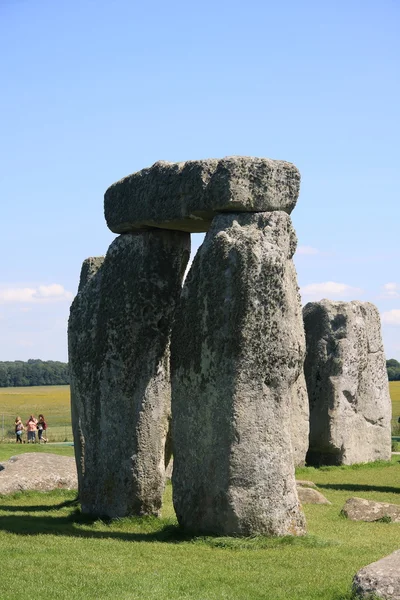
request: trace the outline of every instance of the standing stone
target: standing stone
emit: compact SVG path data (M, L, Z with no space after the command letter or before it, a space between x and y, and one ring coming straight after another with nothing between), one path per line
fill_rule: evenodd
M291 433L293 456L295 466L300 467L305 465L307 451L309 444L309 401L303 367L300 373L292 388L291 415Z
M310 405L310 445L306 460L311 465L330 464L336 465L369 462L380 459L391 460L391 405L385 359L381 334L379 313L376 307L370 303L357 301L347 302L322 301L307 304L303 311L306 335L307 351L305 363L305 373Z
M164 449L170 411L169 338L175 307L180 294L183 275L190 253L190 234L159 230L122 235L112 243L102 264L98 261L98 270L93 269L82 286L72 305L69 323L69 349L71 384L72 417L79 485L79 493L83 512L95 515L118 517L134 514L158 514L161 504L165 478Z
M292 388L302 369L305 347L300 301L292 257L297 243L289 215L282 212L253 214L222 214L216 217L195 259L185 283L173 330L171 345L172 387L172 428L174 448L173 499L178 520L185 529L198 533L214 533L224 535L302 535L305 531L305 520L300 508L296 489L291 441L291 408Z
M104 261L104 256L100 256L98 257L90 257L83 261L81 270L80 279L78 290L79 293L97 272L102 265Z

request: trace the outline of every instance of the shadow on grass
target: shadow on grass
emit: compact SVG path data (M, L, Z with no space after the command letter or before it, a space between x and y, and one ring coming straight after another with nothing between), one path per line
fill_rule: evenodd
M318 488L337 490L351 491L358 492L374 492L391 493L395 493L400 494L400 487L383 486L379 486L364 484L327 484L317 483Z
M40 512L53 511L58 510L64 508L68 508L79 507L79 500L80 499L76 498L72 500L67 500L58 504L44 505L26 505L16 506L0 505L0 511L9 512Z
M187 542L227 550L259 550L272 549L283 546L324 547L336 544L311 535L302 537L288 536L279 538L263 536L243 537L220 537L211 535L197 536L186 532L177 524L153 517L134 517L106 522L97 518L93 518L83 514L76 508L72 513L66 516L30 515L14 515L0 516L0 531L18 535L51 535L97 539L112 539L130 542L157 542L174 544ZM72 500L48 507L51 510L67 507L71 507L78 501ZM20 512L21 507L27 511L29 507L0 506L0 511ZM126 527L126 523L131 527L142 528L144 531L116 531L115 527ZM34 506L35 511L45 511L47 507L41 506ZM95 530L99 525L103 530Z
M66 516L22 516L20 515L0 516L0 530L19 535L58 535L87 538L102 539L113 539L127 541L146 542L167 542L176 543L184 541L189 541L194 538L186 534L182 531L178 525L167 524L157 531L143 532L128 532L107 530L97 531L93 529L86 529L81 527L87 526L91 526L96 523L101 523L106 527L108 526L105 522L82 515L81 511L77 510L70 515ZM2 510L12 508L10 507L1 507Z

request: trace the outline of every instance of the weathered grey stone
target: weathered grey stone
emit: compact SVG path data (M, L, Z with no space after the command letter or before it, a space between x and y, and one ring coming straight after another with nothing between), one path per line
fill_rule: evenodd
M90 257L83 261L81 270L80 279L78 290L79 293L83 289L90 279L96 274L98 270L104 262L104 255L99 257Z
M299 192L300 180L299 170L292 164L287 162L262 158L232 156L221 159L196 160L178 163L159 161L152 166L126 177L110 186L105 194L105 215L108 226L114 233L122 233L138 229L158 227L193 232L204 232L208 230L214 216L220 212L258 212L280 210L290 213L295 206Z
M386 519L392 522L400 522L400 505L381 502L377 502L356 497L354 497L347 500L342 510L343 514L350 520L371 522L378 521L382 519Z
M237 534L302 535L305 531L305 519L300 509L296 489L291 441L291 406L292 388L302 368L305 348L300 301L292 257L297 243L289 215L283 212L256 214L224 214L215 218L186 279L171 338L172 392L172 426L174 450L173 497L176 514L181 525L192 532L211 532L224 535Z
M172 479L173 465L173 458L171 458L167 466L166 465L165 477L170 480Z
M56 455L49 453L36 452L32 453L26 453L11 457L8 461L4 463L0 469L0 494L9 494L21 491L50 491L56 489L77 489L78 486L76 465L73 457L68 457Z
M114 517L136 514L158 514L161 504L165 478L164 451L170 409L169 338L175 306L180 294L183 274L190 254L190 239L187 233L157 230L120 236L111 245L102 265L76 297L71 308L69 324L69 342L72 418L79 483L79 492L83 512Z
M297 487L315 488L316 489L317 487L315 483L311 481L307 480L297 480L296 478L296 483Z
M294 463L296 467L304 466L309 443L309 402L303 367L298 377L292 388L291 419L291 435Z
M322 493L315 489L307 487L297 485L297 490L299 501L303 504L325 504L329 505L331 504Z
M380 598L383 600L400 600L400 549L389 555L361 569L355 576L353 580L353 588L354 592L363 598Z
M349 302L322 301L307 304L303 309L307 348L305 371L310 407L310 443L307 459L308 464L351 464L380 460L391 460L391 405L385 359L381 335L379 313L374 305L357 301Z

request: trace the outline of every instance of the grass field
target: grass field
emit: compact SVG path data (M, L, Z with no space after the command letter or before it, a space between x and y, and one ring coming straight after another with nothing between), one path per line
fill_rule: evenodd
M308 535L303 538L270 539L259 536L247 539L219 537L185 537L178 528L172 506L170 484L166 489L162 518L126 518L109 523L87 519L80 513L74 492L28 493L0 497L0 548L1 562L0 599L7 600L15 599L17 581L26 582L32 572L46 596L69 600L121 599L150 600L167 598L178 600L350 600L352 576L362 567L398 549L400 544L400 523L368 523L348 521L339 513L347 498L355 496L400 504L400 463L397 456L392 462L355 467L303 468L298 471L297 477L315 481L332 505L305 505Z
M72 441L72 434L70 408L70 386L38 386L31 387L0 388L0 439L14 441L14 423L16 415L20 415L24 425L32 413L37 417L40 413L44 414L48 427L47 438L51 441Z
M398 419L400 416L400 380L395 382L390 382L390 393L392 401L392 431L394 435L400 436L400 424L398 423Z
M24 424L32 413L36 416L40 413L44 414L49 427L48 433L49 441L72 441L72 435L70 409L70 391L69 386L40 386L34 387L0 388L0 440L7 440L14 441L14 421L17 414L21 416ZM393 414L392 425L394 434L400 435L400 427L397 421L400 416L400 381L398 382L390 382L390 392L392 400Z
M394 456L391 462L348 467L303 468L297 470L297 478L313 480L332 505L305 505L308 535L303 538L270 539L257 536L249 539L208 537L188 538L178 528L172 505L170 484L166 489L162 518L132 518L116 520L110 523L86 518L80 512L75 492L26 493L0 497L0 549L1 563L0 600L14 600L20 579L25 583L32 572L39 582L34 591L63 600L90 600L118 598L122 600L148 600L168 598L175 600L351 600L351 579L358 569L400 548L400 523L365 523L348 521L339 514L347 498L354 496L400 504L400 456ZM10 414L11 424L18 412L25 420L31 412L43 412L52 428L62 436L66 421L69 425L69 387L0 389L0 414ZM72 446L32 446L0 443L0 463L18 452L31 451L73 455ZM396 382L391 388L394 416L400 413L400 385Z

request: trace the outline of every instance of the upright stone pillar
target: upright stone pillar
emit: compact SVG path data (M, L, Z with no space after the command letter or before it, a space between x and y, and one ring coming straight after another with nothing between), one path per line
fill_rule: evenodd
M175 509L180 524L191 532L230 535L270 534L275 535L302 535L305 531L305 521L299 505L295 483L291 435L291 402L294 387L302 370L305 348L300 300L292 257L297 243L289 215L279 212L221 214L215 217L186 280L174 325L171 344L172 386L172 425L174 450L173 495Z
M158 514L161 505L165 474L164 449L170 411L169 339L174 312L180 294L183 275L190 253L190 234L177 231L152 230L121 235L111 245L104 260L90 260L83 265L80 290L72 305L69 323L69 350L73 430L79 481L79 492L83 513L113 517L122 517L128 515Z
M336 465L369 462L380 459L391 460L391 404L383 345L381 336L379 312L373 304L359 301L341 302L323 300L307 304L303 311L307 345L307 354L305 364L305 374L310 405L310 445L306 461L313 465Z
M292 389L291 410L291 434L294 465L298 467L304 466L306 461L306 456L309 445L309 401L303 367Z

